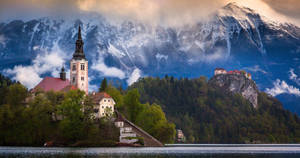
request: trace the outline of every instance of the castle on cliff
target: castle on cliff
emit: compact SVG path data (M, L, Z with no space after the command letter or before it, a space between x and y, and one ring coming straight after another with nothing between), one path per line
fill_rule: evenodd
M218 75L224 75L228 74L239 75L244 75L247 79L252 80L252 75L249 73L243 70L234 70L228 71L223 68L217 68L214 70L214 74L215 76Z

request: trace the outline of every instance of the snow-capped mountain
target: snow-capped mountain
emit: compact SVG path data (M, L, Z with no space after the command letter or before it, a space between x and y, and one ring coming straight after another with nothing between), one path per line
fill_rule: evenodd
M201 75L212 76L214 67L223 67L227 69L244 69L252 74L260 89L276 90L276 79L286 83L290 87L283 86L275 94L290 93L300 97L299 85L295 80L299 80L300 70L300 28L292 24L275 22L258 14L254 10L240 6L234 3L230 3L219 10L208 19L179 27L152 26L136 21L124 21L114 25L106 18L96 13L83 13L77 18L59 18L47 17L28 21L14 20L0 23L0 66L2 71L16 79L23 78L17 72L29 71L35 74L38 81L40 77L51 74L55 75L63 63L68 63L74 50L77 30L78 25L82 26L83 38L85 43L84 48L90 65L91 87L99 84L99 80L104 77L118 78L125 83L129 84L134 81L140 76L156 76L173 75L177 77L197 77ZM61 62L48 62L47 58L59 58ZM291 79L291 69L297 78ZM46 65L39 61L43 60Z

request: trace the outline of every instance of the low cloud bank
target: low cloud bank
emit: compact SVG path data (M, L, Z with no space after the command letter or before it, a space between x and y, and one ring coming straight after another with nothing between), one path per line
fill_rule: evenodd
M289 85L284 81L282 81L278 79L274 82L273 83L274 87L269 89L269 88L266 89L266 93L271 94L269 95L276 96L282 94L289 94L297 96L300 96L300 92L299 88L297 88L291 85Z

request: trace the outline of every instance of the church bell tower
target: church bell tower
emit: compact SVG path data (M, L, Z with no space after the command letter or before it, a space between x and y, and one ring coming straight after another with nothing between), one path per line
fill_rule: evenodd
M83 48L84 43L81 36L81 28L79 25L78 32L78 38L76 42L76 46L75 51L73 55L73 57L70 62L70 83L79 89L83 91L87 94L88 94L88 61L87 61L84 53Z

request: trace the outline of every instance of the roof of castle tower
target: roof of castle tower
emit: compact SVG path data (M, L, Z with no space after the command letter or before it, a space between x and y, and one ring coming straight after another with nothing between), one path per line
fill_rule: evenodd
M65 91L72 90L77 87L69 87L70 85L69 79L63 80L59 78L49 77L45 77L38 85L33 88L32 92L35 92L41 90L45 92L52 91L56 92L59 91Z

